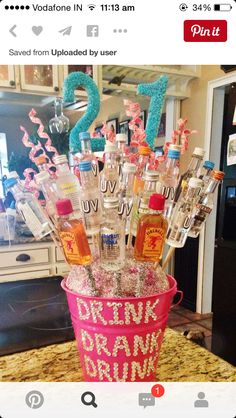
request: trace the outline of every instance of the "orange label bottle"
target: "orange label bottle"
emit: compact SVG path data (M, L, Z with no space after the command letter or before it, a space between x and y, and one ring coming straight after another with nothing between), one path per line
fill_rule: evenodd
M149 205L150 213L143 215L139 221L138 226L137 233L134 250L134 256L137 261L158 262L161 260L166 236L168 223L162 214L163 209L164 211L165 199L163 195L157 194L153 194L150 198Z
M86 234L83 224L81 219L73 219L73 210L71 202L69 199L61 199L56 202L56 206L58 214L60 217L58 221L58 229L59 235L67 262L73 265L86 265L92 263L92 257Z

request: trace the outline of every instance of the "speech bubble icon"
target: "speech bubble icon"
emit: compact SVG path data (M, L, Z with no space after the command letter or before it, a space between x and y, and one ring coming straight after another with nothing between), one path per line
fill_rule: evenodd
M143 406L145 409L148 406L155 406L155 397L150 393L139 393L139 406Z

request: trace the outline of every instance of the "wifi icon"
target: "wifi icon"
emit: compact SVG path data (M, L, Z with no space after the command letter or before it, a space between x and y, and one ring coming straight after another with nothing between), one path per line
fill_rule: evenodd
M89 4L88 7L92 12L96 7L97 6L93 4Z

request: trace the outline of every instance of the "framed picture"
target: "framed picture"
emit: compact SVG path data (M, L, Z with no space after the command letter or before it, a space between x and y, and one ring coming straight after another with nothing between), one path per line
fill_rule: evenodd
M129 145L130 141L130 136L131 138L129 127L129 120L126 120L119 123L119 133L124 134L127 136L127 143L125 144Z
M157 137L165 137L166 135L166 113L164 113L161 115L161 119L158 133Z
M146 127L147 113L147 112L148 111L144 110L140 113L140 117L143 122L144 126L144 130Z
M118 118L113 118L115 119L108 120L106 123L109 130L113 130L111 131L114 132L115 136L118 132Z
M104 136L101 131L103 126L102 124L101 126L99 126L95 128L96 136L96 137L103 138Z

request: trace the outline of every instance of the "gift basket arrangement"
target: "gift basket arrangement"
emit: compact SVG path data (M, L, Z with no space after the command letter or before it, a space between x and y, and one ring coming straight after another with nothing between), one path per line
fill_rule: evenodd
M30 143L28 133L21 127L24 134L23 141L26 146L31 147L30 156L38 167L39 173L26 172L26 182L21 182L16 173L10 173L5 185L12 193L16 202L16 208L37 240L49 234L62 249L71 272L62 282L62 287L66 293L85 381L121 382L130 381L154 381L161 346L170 308L177 291L176 281L165 270L175 249L184 246L188 236L197 238L213 207L213 196L225 173L214 169L214 162L204 160L204 149L195 148L187 170L180 176L179 167L180 156L188 149L188 136L195 132L186 128L186 120L178 120L178 129L173 132L171 140L165 144L162 156L156 156L152 149L160 120L161 110L167 85L165 76L153 84L139 86L138 91L151 97L148 122L145 131L140 117L141 109L139 104L125 101L127 114L130 118L129 126L132 132L131 144L127 147L127 138L124 134L111 135L104 124L103 130L106 140L90 136L88 129L99 111L98 94L95 84L87 75L72 72L65 81L64 101L72 101L74 89L80 85L88 91L88 111L71 132L70 146L74 159L73 171L69 168L67 156L58 154L35 111L30 112L32 122L39 125L38 135L43 140L36 145ZM62 112L52 120L53 129L68 129L68 121ZM99 173L98 160L93 151L104 150L103 167ZM170 247L162 264L162 258L165 245ZM44 196L44 205L38 200L40 191ZM47 155L45 148L53 157Z

